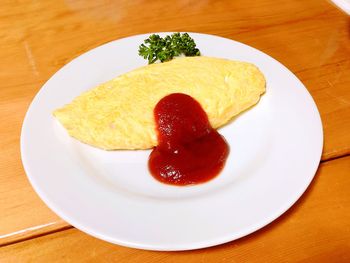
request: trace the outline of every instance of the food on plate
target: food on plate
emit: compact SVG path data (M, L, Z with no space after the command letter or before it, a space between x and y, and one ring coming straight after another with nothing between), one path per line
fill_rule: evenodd
M179 33L173 33L172 35L168 35L163 38L156 34L150 35L139 47L139 55L148 60L149 65L158 61L165 62L170 60L181 55L188 56L199 56L200 52L195 43L193 39L186 33L181 34Z
M161 99L157 104L154 110L158 140L158 144L153 150L150 155L149 162L149 169L154 178L163 183L175 185L185 185L196 184L206 182L214 178L223 168L228 155L229 148L223 137L214 129L210 125L207 115L198 102L188 95L180 93L173 93Z
M164 97L173 93L184 93L194 98L201 106L207 115L211 126L215 129L224 125L235 116L258 102L261 94L265 93L265 78L256 66L249 63L217 58L199 56L177 58L167 62L148 65L119 76L84 93L62 108L54 111L54 115L66 129L71 136L83 142L106 150L123 149L148 149L157 145L156 125L153 113L156 104Z

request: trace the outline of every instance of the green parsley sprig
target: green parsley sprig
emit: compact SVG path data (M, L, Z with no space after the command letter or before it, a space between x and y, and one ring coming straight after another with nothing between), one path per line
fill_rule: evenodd
M200 52L195 43L188 33L184 33L182 34L178 33L174 33L163 38L156 34L150 35L148 39L145 39L143 43L139 46L139 55L148 60L149 65L158 61L163 62L168 61L179 55L192 56L199 56Z

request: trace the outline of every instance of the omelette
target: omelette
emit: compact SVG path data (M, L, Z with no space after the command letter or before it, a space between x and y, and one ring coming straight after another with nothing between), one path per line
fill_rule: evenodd
M224 59L199 56L177 58L164 63L147 65L121 75L111 80L85 92L63 107L54 111L54 115L65 128L71 136L87 144L107 150L126 149L148 149L157 145L156 125L153 112L155 105L164 97L173 93L183 93L191 96L198 101L206 113L212 128L218 128L230 121L233 117L257 103L265 90L265 78L259 69L254 65L249 63Z

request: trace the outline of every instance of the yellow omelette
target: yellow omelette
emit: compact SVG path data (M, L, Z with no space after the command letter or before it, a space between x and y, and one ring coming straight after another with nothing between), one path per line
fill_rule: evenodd
M83 142L106 150L123 149L147 149L157 145L157 137L153 109L160 99L172 93L183 93L191 96L200 103L206 113L213 128L221 127L238 114L257 103L265 90L265 78L259 69L254 65L250 63L200 56L177 58L165 63L148 65L119 76L88 91L75 98L72 102L59 109L55 110L53 114L65 128L71 136Z

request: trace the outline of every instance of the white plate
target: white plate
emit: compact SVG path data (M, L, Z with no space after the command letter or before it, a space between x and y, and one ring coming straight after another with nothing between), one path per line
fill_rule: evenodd
M52 210L69 223L79 229L103 240L130 247L155 250L188 250L216 245L239 238L255 231L273 221L295 203L310 183L317 169L322 151L323 139L321 120L313 99L300 81L284 66L264 53L246 45L220 37L195 33L191 33L203 55L252 62L260 68L267 80L267 89L259 104L242 114L220 131L230 144L230 154L224 169L218 177L205 184L187 187L170 186L155 181L148 171L147 162L150 151L103 151L81 143L71 138L52 116L52 111L70 101L82 92L127 71L148 63L138 56L138 47L149 34L130 37L111 42L94 49L73 60L61 69L42 87L30 106L24 121L21 136L21 149L23 165L30 181L37 193Z

